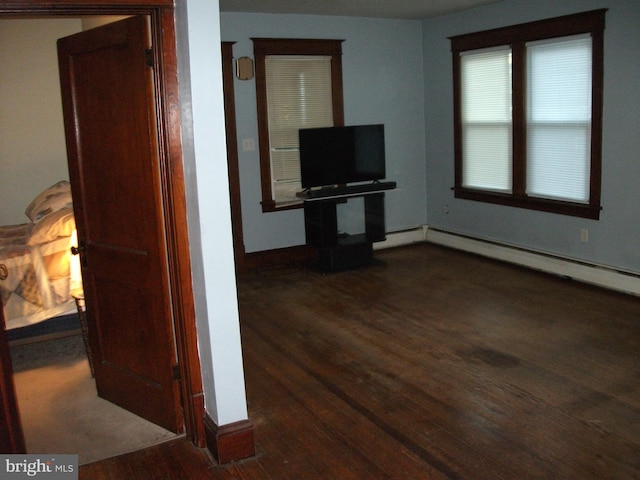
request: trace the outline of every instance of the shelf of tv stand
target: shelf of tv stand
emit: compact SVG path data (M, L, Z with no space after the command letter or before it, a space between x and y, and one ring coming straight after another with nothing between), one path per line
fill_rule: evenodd
M347 246L351 245L364 243L369 241L366 234L362 233L363 234L339 234L338 236L336 245L343 246Z
M395 188L395 182L381 182L378 183L320 190L313 190L312 198L304 197L305 232L307 244L316 247L318 252L318 268L323 271L332 272L367 266L377 263L373 256L373 243L386 240L384 199L386 191ZM346 235L338 234L337 219L337 204L347 200L351 197L364 197L365 232L361 234Z
M296 193L298 197L306 201L322 200L370 194L391 190L396 188L396 182L389 181L387 182L378 182L367 184L361 184L341 186L331 187L324 187L317 189L311 189Z

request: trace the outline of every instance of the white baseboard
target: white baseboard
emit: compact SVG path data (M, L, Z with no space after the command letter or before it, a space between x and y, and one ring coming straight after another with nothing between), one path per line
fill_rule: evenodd
M523 249L450 233L433 229L425 229L426 242L432 243L464 251L554 274L578 280L590 284L634 295L640 296L640 275L630 272L619 271L609 267L587 263Z
M409 245L415 243L420 243L426 241L426 232L427 228L423 226L398 232L391 232L386 234L386 240L381 242L377 242L373 244L374 250L378 250L383 249Z

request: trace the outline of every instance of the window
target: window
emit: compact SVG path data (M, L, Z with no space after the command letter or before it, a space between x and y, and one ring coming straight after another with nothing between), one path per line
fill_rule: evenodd
M341 40L253 39L256 68L256 79L262 195L262 211L271 211L300 207L301 203L295 193L301 190L298 129L339 125L343 125L343 97L342 93Z
M603 85L603 37L605 9L451 38L454 70L455 169L455 197L595 219L599 218L600 205L602 89Z

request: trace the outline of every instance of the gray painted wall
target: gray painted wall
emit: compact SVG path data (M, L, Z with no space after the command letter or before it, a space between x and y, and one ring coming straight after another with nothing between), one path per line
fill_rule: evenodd
M640 158L640 92L635 85L640 77L640 3L636 0L507 0L494 4L421 22L391 20L293 15L221 14L222 40L235 41L234 57L253 56L251 37L332 38L344 39L343 49L345 124L386 123L388 179L398 181L398 190L387 194L387 229L391 232L423 225L640 273ZM603 145L602 214L599 221L454 199L452 79L450 36L600 8L608 8L605 36L605 75ZM303 212L297 210L274 213L261 213L258 151L242 151L242 139L254 139L257 146L257 120L254 81L235 80L244 235L247 252L251 252L304 244ZM351 225L359 222L357 207L341 211L343 224ZM581 229L588 229L589 242L580 242Z
M235 14L221 13L221 34L224 41L234 41L234 57L253 56L251 37L307 38L343 39L343 70L345 121L346 125L377 123L385 123L387 162L387 179L397 181L398 189L386 194L387 226L388 231L400 230L424 224L426 220L425 162L422 54L422 27L420 21L409 21L294 15ZM302 210L262 213L259 166L255 81L240 81L235 79L235 88L244 237L246 252L251 252L305 244ZM342 214L341 222L349 233L358 233L349 229L351 224L361 224L357 203ZM255 139L256 151L242 151L242 139Z
M425 78L426 153L428 224L434 227L623 269L640 272L640 113L640 91L637 86L640 75L640 2L635 0L508 0L458 14L431 19L423 23ZM598 221L455 199L451 188L454 184L453 149L452 74L449 36L607 7L605 38L603 146L602 211ZM588 242L580 242L580 231L583 227L589 230Z

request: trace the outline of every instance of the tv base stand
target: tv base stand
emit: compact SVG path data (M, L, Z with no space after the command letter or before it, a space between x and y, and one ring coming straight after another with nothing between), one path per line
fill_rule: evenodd
M318 257L318 267L321 271L334 272L368 266L380 263L375 260L373 253L373 243L386 240L384 200L385 195L384 191L371 189L371 191L347 193L326 198L309 198L304 201L305 230L307 244L317 247ZM337 224L337 203L343 203L352 197L364 197L365 232L357 235L339 235Z
M336 245L330 246L320 246L317 248L318 252L318 268L323 271L332 272L357 268L372 265L374 264L373 247L373 243L367 240L364 235L350 236L340 239Z

